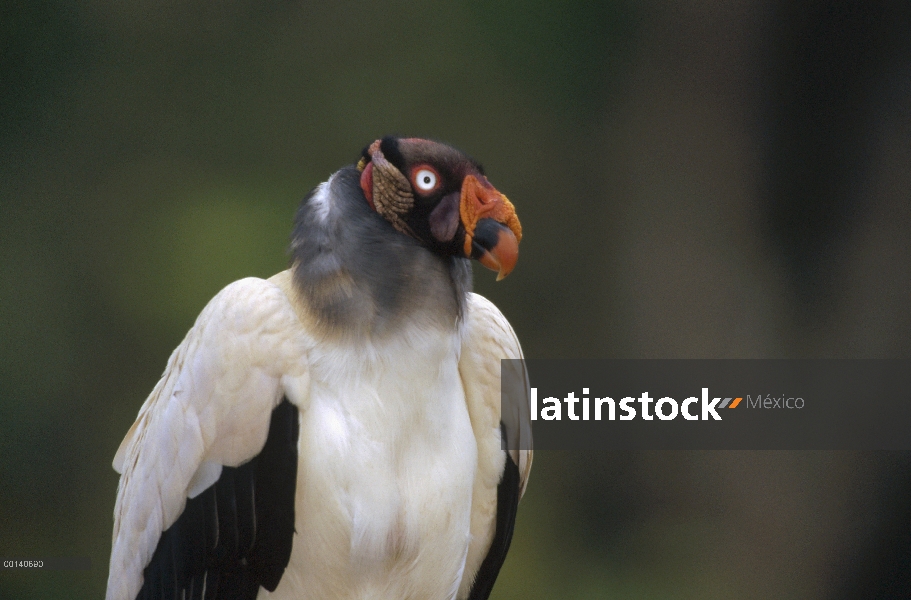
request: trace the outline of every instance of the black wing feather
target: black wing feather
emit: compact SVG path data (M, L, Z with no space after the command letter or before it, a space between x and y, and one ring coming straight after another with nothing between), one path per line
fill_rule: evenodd
M506 451L506 459L502 476L498 485L497 496L497 509L495 533L487 554L479 569L467 600L487 600L491 592L508 552L513 534L518 505L520 497L520 478L518 466L513 460L510 454ZM506 427L501 423L501 435L506 439Z
M163 532L150 563L144 570L144 583L136 599L163 600L190 598L205 600L255 600L261 586L270 591L275 590L289 561L293 542L297 465L297 444L299 433L299 414L297 408L284 398L273 411L267 440L261 453L240 467L223 467L219 480L196 497L187 501L184 511L170 528Z
M272 592L278 585L291 554L294 528L294 508L296 495L297 445L299 433L298 410L286 401L288 408L286 412L294 411L291 417L277 419L273 416L269 437L259 457L259 463L269 465L269 477L260 477L255 488L256 515L258 526L251 553L251 564L256 578L265 589Z

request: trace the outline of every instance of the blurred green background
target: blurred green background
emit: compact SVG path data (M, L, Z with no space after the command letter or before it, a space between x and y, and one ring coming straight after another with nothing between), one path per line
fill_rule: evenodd
M208 299L231 280L283 270L292 216L301 197L386 132L428 136L455 144L483 162L492 181L515 202L525 230L519 267L504 283L479 269L475 288L496 302L514 325L530 357L910 357L911 344L911 2L554 2L250 2L6 0L0 16L0 556L91 556L91 572L0 573L0 598L99 598L105 587L117 477L109 463L165 362ZM579 453L539 452L519 518L516 537L493 598L911 598L911 459L896 453L728 452Z

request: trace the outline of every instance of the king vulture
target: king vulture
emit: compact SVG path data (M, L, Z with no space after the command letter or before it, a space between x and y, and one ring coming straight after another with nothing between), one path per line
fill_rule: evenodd
M524 491L532 461L527 405L509 408L515 415L500 415L500 360L523 356L513 329L494 305L471 291L470 257L506 277L516 264L521 228L511 202L489 183L480 164L449 146L423 139L386 137L367 146L358 163L339 170L305 197L296 215L291 244L292 267L268 279L247 278L228 285L210 301L175 352L116 453L113 467L121 474L116 501L107 600L182 599L487 599L510 546L518 502Z

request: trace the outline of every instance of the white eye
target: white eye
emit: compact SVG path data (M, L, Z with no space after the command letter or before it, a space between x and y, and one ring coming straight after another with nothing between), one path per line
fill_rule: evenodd
M437 174L428 169L419 169L414 176L415 185L422 191L431 191L437 186Z

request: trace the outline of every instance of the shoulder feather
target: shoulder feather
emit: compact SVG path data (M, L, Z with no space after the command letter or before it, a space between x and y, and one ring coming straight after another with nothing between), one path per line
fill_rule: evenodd
M464 382L470 383L474 391L474 411L483 413L488 425L499 431L501 421L508 427L507 434L513 447L530 449L510 452L514 461L518 466L521 479L521 494L525 490L532 463L530 414L527 401L507 408L517 414L501 415L501 359L524 359L520 343L513 329L505 317L494 304L482 296L471 292L468 303L466 331L463 342L463 355L460 366ZM511 363L508 368L520 368L523 372L519 376L527 383L524 363Z

